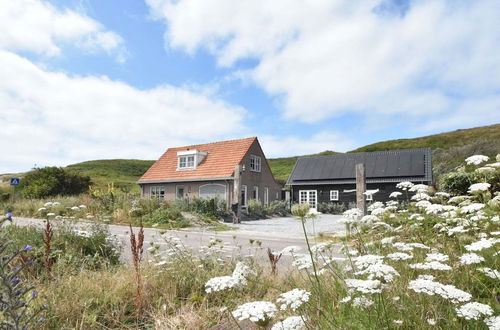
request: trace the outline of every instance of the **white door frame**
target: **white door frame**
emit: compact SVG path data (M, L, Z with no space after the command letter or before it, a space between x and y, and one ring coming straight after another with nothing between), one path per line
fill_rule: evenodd
M306 203L310 205L311 212L315 213L317 212L318 196L317 190L299 190L299 203L302 204ZM302 197L303 193L305 194L304 199Z

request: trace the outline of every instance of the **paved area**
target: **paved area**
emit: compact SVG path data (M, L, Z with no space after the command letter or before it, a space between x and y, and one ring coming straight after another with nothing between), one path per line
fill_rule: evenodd
M303 252L306 252L306 244L300 221L294 218L276 218L266 220L250 221L235 225L236 230L220 232L201 228L190 228L183 230L164 230L152 228L144 228L146 250L150 242L160 245L161 249L166 249L167 245L161 237L161 233L167 233L171 236L178 238L184 246L191 248L196 254L202 246L206 246L214 239L218 240L222 246L221 250L225 257L253 255L260 262L267 263L267 247L274 251L279 251L288 246L292 245L301 247ZM319 216L315 221L310 220L306 225L307 230L313 243L312 234L322 232L342 231L344 227L340 223L340 216ZM107 225L111 236L115 237L123 245L123 252L122 257L124 261L130 260L129 227L121 225ZM14 218L14 224L24 226L34 226L42 228L45 220L29 218ZM76 230L87 231L93 226L90 222L74 222L65 222ZM291 260L289 257L283 257L281 264L289 264ZM57 227L63 222L55 220L51 222ZM134 233L138 232L139 228L133 227ZM149 258L146 252L145 259Z

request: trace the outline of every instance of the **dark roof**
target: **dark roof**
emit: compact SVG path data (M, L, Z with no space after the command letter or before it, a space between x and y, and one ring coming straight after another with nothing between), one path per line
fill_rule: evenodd
M367 183L411 181L432 183L431 148L422 148L420 149L409 149L359 153L345 154L299 158L288 180L287 185L324 184L332 184L355 183L355 165L361 163L365 164Z

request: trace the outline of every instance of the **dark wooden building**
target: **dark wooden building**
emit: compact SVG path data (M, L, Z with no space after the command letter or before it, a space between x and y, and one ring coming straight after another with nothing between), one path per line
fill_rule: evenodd
M402 191L395 186L400 182L407 181L429 185L433 184L432 173L431 148L422 148L420 149L409 149L359 153L342 154L329 156L322 156L302 158L298 159L292 172L287 181L287 186L291 186L291 198L293 203L309 203L314 210L318 203L341 203L346 204L356 201L355 164L365 163L367 190L379 190L372 197L374 201L388 201L391 193L395 191Z

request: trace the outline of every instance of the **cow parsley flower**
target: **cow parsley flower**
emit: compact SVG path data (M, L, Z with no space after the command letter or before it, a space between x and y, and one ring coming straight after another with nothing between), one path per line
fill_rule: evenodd
M465 265L476 264L485 261L484 257L481 256L475 253L465 253L467 254L463 254L460 258L460 262Z
M440 197L449 198L450 196L450 194L445 192L436 192L435 195L436 196Z
M364 223L368 223L377 222L380 220L376 215L367 215L363 217L362 217L360 221Z
M410 264L409 267L414 269L429 270L440 270L447 271L452 269L451 267L447 265L437 261L433 261L429 262L423 263Z
M432 205L432 203L426 200L422 200L418 201L415 205L416 207L425 209L431 205Z
M81 209L77 206L74 206L70 208L70 209L74 211L78 211Z
M378 280L369 280L349 279L345 279L345 284L346 282L347 287L354 289L359 292L364 293L378 293L382 292L381 286L381 282Z
M382 245L392 244L392 243L394 240L395 239L399 237L400 236L389 236L391 237L386 237L382 239L380 240L382 241L380 241Z
M403 324L403 320L393 320L393 323L398 324L396 325L400 325Z
M487 276L493 279L500 279L500 271L492 269L487 267L482 267L484 268L478 268L477 270L483 273Z
M288 246L284 248L278 253L285 255L291 255L296 254L303 249L299 246Z
M488 166L481 167L476 169L475 172L480 173L487 173L494 172L496 169L493 167L491 167L487 165Z
M310 255L306 254L308 255L303 254L305 255L297 255L298 259L297 257L292 263L292 266L296 267L299 270L311 268L313 265L313 260L312 260Z
M363 309L368 307L374 304L374 301L369 298L362 296L361 297L357 297L353 299L352 306L357 307L363 308Z
M480 155L474 155L465 159L466 164L471 165L478 165L489 160L489 158L488 156Z
M301 316L290 316L284 320L273 325L274 326L270 329L273 330L301 330L305 328L305 324Z
M428 192L430 187L428 185L422 184L418 184L414 185L408 190L412 192L422 193L426 193Z
M351 223L357 220L362 214L360 210L356 208L355 208L347 210L342 215L348 219L344 219L342 220L346 223Z
M294 311L309 300L311 294L308 291L297 288L282 294L280 296L277 300L277 303L281 303L280 310L284 311L289 308Z
M472 203L461 208L461 213L464 214L473 213L478 211L485 207L485 205L481 203Z
M377 264L372 264L367 267L363 270L356 272L355 275L363 275L368 274L368 280L378 279L382 279L386 282L392 282L395 276L400 276L400 274L391 266L381 263L375 263Z
M425 277L421 276L415 280L410 281L408 288L418 293L422 293L433 296L438 295L454 303L464 302L469 301L472 297L472 295L455 287L452 285L444 285L438 282L433 281L433 277L429 275Z
M449 260L449 256L441 253L428 253L425 260L426 262L437 261L441 262Z
M276 305L270 302L264 301L254 301L256 302L251 302L238 306L236 310L232 312L233 317L237 318L238 320L242 321L247 319L255 323L260 324L266 324L275 314L277 310Z
M484 322L489 328L489 330L500 330L500 314L499 316L495 316L485 319Z
M50 207L54 204L51 202L46 202L45 204L44 202L44 207Z
M401 252L397 252L389 254L386 257L391 260L397 261L404 260L408 260L413 258L413 255Z
M205 289L206 293L208 293L217 292L236 287L240 284L238 280L238 279L235 278L231 276L224 276L220 277L215 277L208 280L205 284Z
M396 187L399 189L403 189L401 190L405 191L411 188L412 186L413 188L413 183L412 183L408 181L403 181L405 182L401 182L396 185Z
M375 255L364 255L354 258L355 262L355 266L359 269L363 269L371 265L376 264L382 263L384 258L383 256Z
M465 249L470 252L473 251L479 251L490 248L500 241L500 239L494 238L484 239L484 238L479 241L477 241L465 246Z
M397 198L402 195L402 193L397 191L393 192L388 196L391 198Z
M427 201L431 199L431 198L427 193L423 192L417 192L413 197L412 195L411 200L420 201L426 200Z
M489 183L475 183L470 186L468 192L471 193L477 192L488 191L491 186Z
M464 318L467 320L478 320L486 316L491 316L493 313L493 309L488 305L476 302L471 302L466 304L465 304L458 308L456 308L456 312L458 317Z

